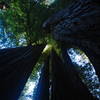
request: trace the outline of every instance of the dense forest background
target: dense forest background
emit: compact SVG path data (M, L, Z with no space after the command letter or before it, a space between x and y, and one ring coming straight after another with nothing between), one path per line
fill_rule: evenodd
M43 22L53 14L61 9L65 8L72 0L24 0L26 1L20 0L1 0L1 2L5 2L8 6L9 7L1 10L0 11L0 24L2 27L2 29L1 30L5 38L4 40L3 38L3 43L6 42L6 41L9 36L9 41L12 41L9 44L12 42L11 46L27 45L37 43L43 43L52 42L51 36L49 36L46 34L44 34L42 27Z
M51 35L47 33L46 34L42 27L42 26L46 19L47 19L55 13L62 9L63 9L69 6L69 5L73 0L0 0L0 3L3 2L7 5L7 9L5 6L3 9L0 9L0 49L3 48L11 48L20 46L24 46L38 44L48 44L44 50L42 55L39 60L29 79L29 82L34 80L38 79L38 77L37 73L40 69L42 64L43 64L44 58L45 60L48 54L51 50L52 45L60 55L59 50L58 43L56 43L55 39L54 41ZM89 84L86 86L94 86L94 85L91 84L93 83L95 84L95 87L91 90L90 88L90 91L94 91L92 92L94 93L90 92L94 95L98 96L100 92L96 89L96 84L99 88L100 86L99 81L97 75L95 79L92 79L92 78L88 81L86 81L90 78L85 76L91 76L95 75L95 72L93 73L94 68L90 61L89 61L87 57L82 51L78 49L74 50L72 47L68 52L70 54L68 55L72 57L72 61L75 65L79 66L77 67L80 73L80 76L83 80L85 84ZM22 94L21 95L22 98L28 89L30 85L28 82ZM86 67L88 64L89 68ZM19 100L23 100L24 99L19 99ZM80 67L81 65L82 67L82 68ZM92 90L95 89L95 91ZM87 69L87 73L86 71ZM46 51L48 52L45 52ZM72 54L74 55L71 55ZM80 58L82 59L79 59ZM95 81L92 81L93 80Z
M44 48L43 54L40 58L31 74L21 95L19 99L20 100L28 100L28 98L33 98L29 96L31 95L32 96L34 95L32 94L34 89L35 88L40 76L39 75L40 70L44 62L44 58L45 60L48 55L48 54L51 50L51 48L53 45L55 49L57 45L57 44L50 34L45 33L42 27L43 24L45 20L47 20L53 14L66 7L67 7L72 0L0 0L0 3L4 2L3 3L5 4L3 8L1 9L0 10L0 49L7 48L13 48L21 46L26 46L32 44L32 45L37 44L42 44L40 43L47 44L48 44L45 49ZM6 7L5 5L7 5L7 9Z

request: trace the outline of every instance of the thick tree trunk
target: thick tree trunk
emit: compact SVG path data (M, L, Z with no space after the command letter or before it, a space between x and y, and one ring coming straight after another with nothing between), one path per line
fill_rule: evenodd
M87 88L82 82L79 76L78 77L78 72L75 70L73 65L67 53L67 51L63 50L63 54L64 60L65 63L63 63L61 59L57 56L57 55L53 50L52 57L52 99L50 100L65 100L69 99L72 100L97 100L93 98L92 94L90 94Z
M88 89L85 85L86 84L83 84L82 80L81 80L77 71L75 68L75 67L72 62L68 55L67 50L67 48L65 47L62 48L63 56L66 68L66 73L68 73L68 75L71 81L72 86L73 86L72 90L74 93L73 97L75 98L72 100L95 100L97 99L93 97L91 93L90 93Z
M46 29L51 29L51 32L55 38L57 40L66 44L63 45L69 45L69 47L74 47L74 46L79 48L83 50L89 58L92 63L94 66L96 70L99 77L100 77L100 67L99 69L100 63L100 0L75 0L68 8L64 9L59 12L55 14L46 21L43 25Z
M42 68L39 81L36 91L35 95L36 93L34 100L49 100L49 57L45 62L45 63L42 67Z
M65 66L64 65L64 64L57 54L56 54L54 50L52 53L52 96L51 100L65 100L70 99L71 100L75 100L74 97L74 90L73 92L74 86L73 88L72 81L70 80L74 80L73 81L75 80L71 79L72 77L69 77L69 73L71 72L66 73L67 71ZM69 66L68 64L67 66Z
M32 71L33 68L37 61L40 56L41 53L44 47L43 45L40 45L36 46L21 47L10 49L6 49L0 50L0 99L3 100L18 100L18 98L21 92L22 91L27 80Z

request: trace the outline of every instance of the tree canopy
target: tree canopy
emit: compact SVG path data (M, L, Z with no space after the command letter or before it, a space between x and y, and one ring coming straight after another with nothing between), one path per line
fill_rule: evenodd
M48 53L50 54L51 49L52 51L52 46L54 46L55 47L58 54L60 54L60 49L57 47L58 45L55 40L53 40L51 35L47 33L49 33L49 31L47 32L45 32L42 27L45 20L47 19L53 14L64 8L66 8L70 3L71 2L75 0L23 0L0 0L0 3L1 5L3 1L4 2L6 6L7 4L7 8L3 7L0 8L0 40L0 44L3 48L3 46L7 47L11 47L23 45L31 45L44 43L47 44L46 47L43 52L43 56L41 58L39 63L39 60L36 66L36 70L35 68L33 72L32 73L32 77L36 75L37 70L41 67L40 64L41 66L43 61L44 63L44 59L46 59L48 55ZM76 56L79 54L81 56L76 57L76 58L80 60L79 58L81 57L82 59L83 52L78 49L79 50L76 50L78 52ZM84 60L83 58L82 61L87 60L85 56L83 56ZM81 77L86 78L85 76L83 77L82 75L86 75L83 73L79 75L81 75ZM90 61L89 64L90 65L91 65ZM80 72L83 70L84 70L83 68ZM96 91L97 93L98 95L98 91ZM74 43L76 42L74 41L73 41ZM76 65L79 66L80 66L81 65ZM88 84L85 82L84 82L84 83ZM50 45L51 43L52 45ZM73 51L75 52L75 50ZM75 54L74 57L75 58ZM73 60L75 61L75 59ZM81 67L77 67L79 68ZM37 78L36 76L35 78ZM93 93L95 93L94 91ZM2 44L4 45L1 45ZM68 51L67 52L68 54ZM69 55L70 57L70 54Z
M72 0L24 0L26 1L20 0L8 0L10 1L6 0L5 2L5 0L1 0L2 3L3 1L8 5L9 5L9 8L5 9L2 11L3 13L4 14L0 15L4 21L4 26L6 30L7 33L13 33L17 40L18 39L21 37L25 38L27 42L27 44L30 44L40 42L48 42L45 40L47 40L46 36L48 35L43 34L43 32L42 25L45 20L51 15L58 10L63 8Z

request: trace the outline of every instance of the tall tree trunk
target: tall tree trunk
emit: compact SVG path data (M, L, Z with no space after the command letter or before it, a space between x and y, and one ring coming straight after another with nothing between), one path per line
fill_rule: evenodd
M33 47L31 46L26 47L22 47L10 49L6 49L0 50L0 99L3 100L18 100L18 98L20 94L23 89L26 82L28 78L31 73L33 68L37 61L40 56L41 53L44 47L43 45L40 45L36 46Z
M49 56L48 59L47 59L42 67L39 81L36 91L36 94L34 100L49 100Z
M52 57L52 96L51 100L63 100L71 98L69 99L72 100L95 100L97 99L93 98L92 94L89 93L88 89L82 82L79 76L77 71L75 70L73 65L68 55L66 50L63 50L64 63L62 61L54 51L53 50Z

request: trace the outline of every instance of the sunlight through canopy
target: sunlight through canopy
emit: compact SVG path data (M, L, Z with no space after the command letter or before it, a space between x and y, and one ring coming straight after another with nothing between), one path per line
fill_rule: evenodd
M44 3L45 5L49 6L55 2L55 0L45 0Z
M70 48L67 52L70 57L70 58L75 66L76 66L76 68L78 71L83 83L86 84L89 90L93 95L93 96L98 98L99 100L100 98L100 84L98 76L97 77L96 72L93 65L91 63L89 59L85 54L84 52L78 49L72 48Z
M35 94L35 90L37 86L38 82L39 84L40 75L41 71L37 71L36 75L34 76L38 78L33 78L35 77L31 74L27 82L26 83L26 84L18 100L33 100Z

